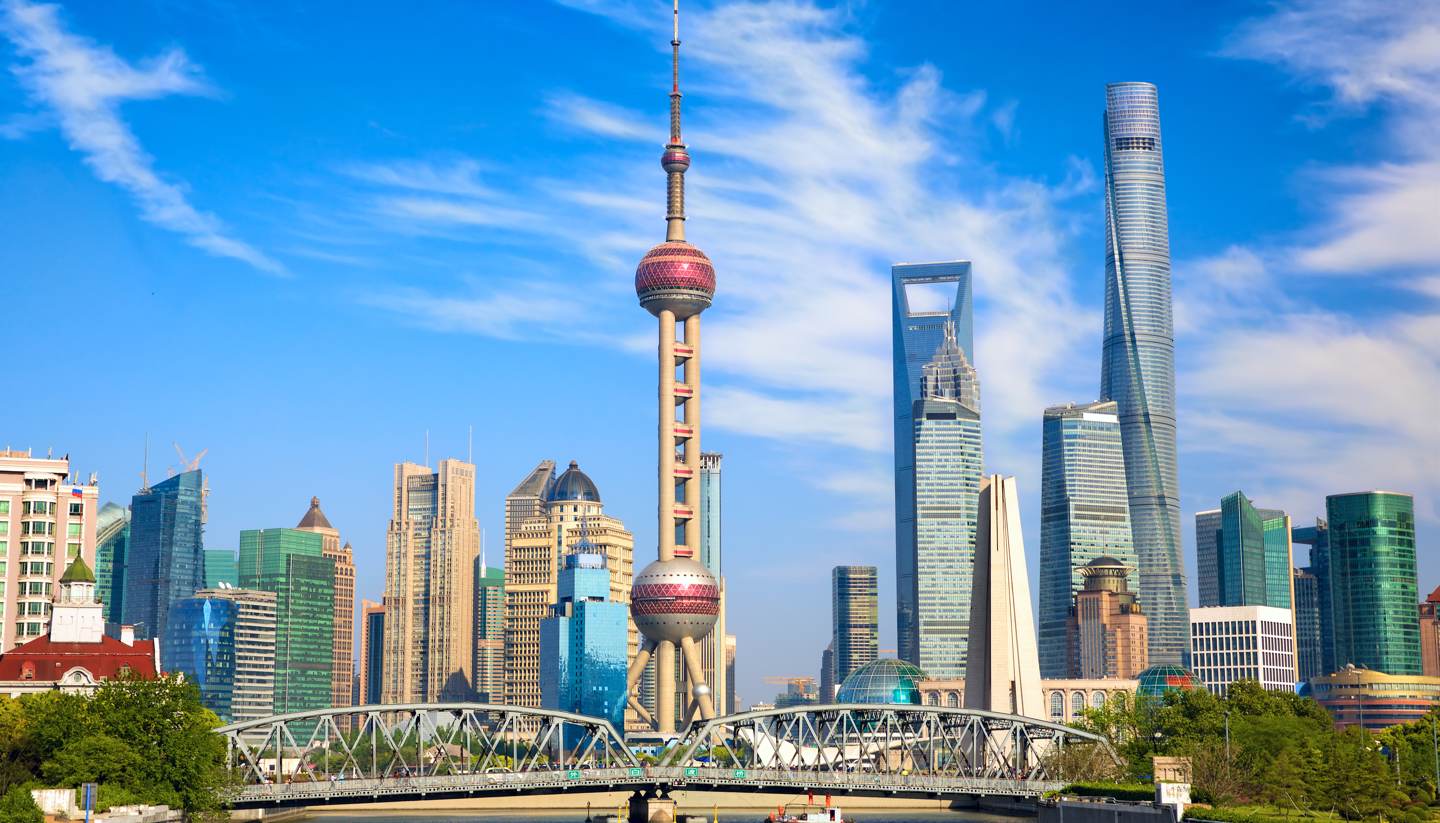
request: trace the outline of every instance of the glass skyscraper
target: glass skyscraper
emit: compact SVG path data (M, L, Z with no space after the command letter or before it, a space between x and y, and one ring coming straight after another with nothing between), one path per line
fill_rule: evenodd
M1041 531L1038 647L1042 677L1059 679L1069 677L1071 651L1066 634L1074 594L1083 587L1082 569L1093 560L1109 556L1132 571L1137 565L1131 532L1120 427L1115 402L1102 401L1080 405L1070 404L1045 409L1042 427ZM1126 581L1131 591L1136 591L1138 582L1133 571Z
M334 582L334 560L323 556L323 536L319 533L287 528L242 530L238 557L241 587L271 592L276 594L274 710L277 714L330 707L332 691Z
M487 566L483 558L477 558L475 565L474 594L474 627L475 649L472 667L474 681L475 701L489 703L503 703L504 673L504 569Z
M1200 607L1231 606L1267 606L1286 609L1293 609L1293 560L1290 519L1283 511L1256 508L1242 492L1237 491L1222 499L1222 508L1196 513L1196 549Z
M969 634L978 497L983 468L978 377L957 342L955 324L946 320L942 327L942 343L922 369L920 396L913 407L914 551L913 596L915 611L912 637L901 639L902 649L914 649L916 665L935 678L964 678Z
M1332 674L1338 670L1334 654L1333 603L1331 594L1328 525L1323 518L1317 518L1314 527L1292 527L1292 543L1309 546L1309 571L1315 578L1320 640L1320 666L1322 675Z
M1421 675L1414 506L1412 495L1375 491L1327 496L1326 504L1329 533L1329 573L1332 599L1334 652L1337 666L1352 664L1393 675Z
M1174 381L1174 347L1167 209L1157 90L1151 83L1131 82L1108 84L1104 120L1105 154L1106 274L1104 333L1100 397L1117 402L1125 461L1132 533L1138 564L1140 602L1149 616L1149 659L1152 664L1184 664L1190 649L1186 584L1181 552Z
M122 623L124 616L124 598L128 543L130 531L130 512L128 508L114 503L106 503L100 510L97 520L96 551L96 563L97 595L102 604L104 620L109 623Z
M1327 674L1323 669L1323 657L1321 649L1320 608L1320 592L1317 577L1307 569L1294 569L1294 592L1295 598L1294 618L1296 637L1297 680L1304 681Z
M179 600L172 605L165 635L161 641L161 656L165 671L179 673L198 687L202 703L227 723L236 720L232 708L232 699L235 689L236 655L236 631L239 611L236 602L220 598L196 596Z
M861 667L878 657L878 572L875 566L837 566L832 569L832 643L825 653L829 655L831 670L828 674L822 670L820 701L829 703L833 698L833 686ZM827 681L831 689L827 694Z
M723 455L719 453L702 453L700 467L700 535L699 560L718 579L722 573L722 542L721 519L722 501L721 488Z
M238 585L238 561L235 551L228 549L206 549L204 553L205 577L205 588L218 588L224 585L234 586Z
M626 705L626 682L629 606L610 600L610 576L605 553L583 537L567 557L558 578L557 599L550 616L540 620L541 706L608 719L617 729L623 728Z
M175 601L191 596L204 585L203 529L204 513L204 491L202 471L197 469L176 475L141 491L132 497L130 531L126 561L123 612L123 622L134 626L137 638L164 638L169 609Z
M945 323L954 323L956 340L968 359L973 357L973 316L970 262L963 261L892 265L892 363L894 426L897 617L899 656L913 663L919 660L919 632L916 576L918 553L916 526L915 451L914 405L921 397L922 370L943 342ZM945 298L934 302L938 290Z

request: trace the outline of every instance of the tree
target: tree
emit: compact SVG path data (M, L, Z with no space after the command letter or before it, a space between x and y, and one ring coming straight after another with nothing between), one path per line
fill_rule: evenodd
M1285 809L1287 819L1291 809L1302 811L1309 807L1306 792L1305 775L1300 757L1287 748L1281 751L1264 771L1264 778L1260 793L1270 804Z
M41 765L41 774L50 785L76 787L84 783L96 783L111 784L134 792L142 787L142 758L129 744L110 736L101 734L76 740L61 749Z
M0 823L44 823L44 815L35 803L28 790L16 785L8 790L0 799Z

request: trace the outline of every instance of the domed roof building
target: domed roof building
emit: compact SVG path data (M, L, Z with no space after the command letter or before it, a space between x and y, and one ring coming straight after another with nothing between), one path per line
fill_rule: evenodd
M1152 697L1160 697L1170 691L1194 689L1202 687L1202 683L1196 675L1180 666L1171 664L1161 664L1147 668L1137 676L1138 682L1137 694Z
M910 663L892 658L880 658L864 665L847 676L837 691L835 701L840 704L851 703L921 705L923 701L918 683L928 678L922 670Z
M560 503L574 501L600 504L602 502L598 489L589 476L578 468L578 462L572 460L567 469L551 485L546 498L547 503Z

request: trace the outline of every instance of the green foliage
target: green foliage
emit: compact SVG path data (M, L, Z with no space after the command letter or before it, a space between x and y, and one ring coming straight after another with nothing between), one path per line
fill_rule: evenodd
M225 743L214 731L220 719L201 705L195 685L168 676L155 679L122 678L105 682L90 697L53 691L27 695L15 700L0 697L0 786L6 789L40 777L53 786L75 787L84 782L99 782L122 805L135 802L162 803L191 812L218 810L228 782L224 767Z
M1128 783L1106 782L1078 782L1069 784L1060 790L1060 794L1087 797L1110 797L1118 800L1153 801L1155 791L1154 784L1134 782Z
M34 802L28 790L20 786L13 786L0 799L0 823L44 823L44 814Z
M99 812L106 811L116 806L128 806L142 804L145 800L130 790L118 785L101 783L95 801L94 811Z

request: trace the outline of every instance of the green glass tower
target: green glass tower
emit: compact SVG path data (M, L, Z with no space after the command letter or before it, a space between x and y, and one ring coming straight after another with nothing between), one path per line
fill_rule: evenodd
M1334 652L1336 665L1353 664L1393 675L1418 675L1422 673L1419 630L1414 504L1412 495L1377 491L1327 496L1326 504L1329 533L1329 573L1331 589Z
M279 714L331 706L331 673L333 654L334 561L322 555L322 534L288 528L242 530L238 557L240 587L276 593L276 614L274 712Z
M504 568L488 567L483 557L476 559L474 577L474 627L475 647L472 665L475 699L480 702L503 703L504 675Z
M220 588L223 583L233 587L238 586L238 560L235 552L230 549L204 549L204 575L206 588Z
M1223 498L1220 509L1196 513L1196 548L1200 606L1267 606L1286 609L1293 608L1293 557L1289 518L1284 511L1258 508L1242 492L1237 491Z

